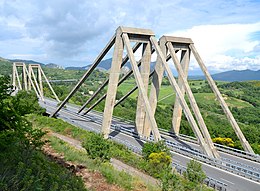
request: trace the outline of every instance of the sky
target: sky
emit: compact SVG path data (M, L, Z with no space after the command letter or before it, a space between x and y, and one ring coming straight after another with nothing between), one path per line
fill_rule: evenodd
M168 35L192 38L199 53L207 66L211 72L220 72L230 70L242 70L247 69L256 70L260 70L260 0L163 0L165 1L157 0L109 0L97 0L93 1L87 0L46 0L42 1L36 0L0 0L0 57L11 59L26 59L38 61L44 63L54 63L64 67L71 66L85 66L91 63L101 51L110 39L118 26L124 26L151 29L156 35L157 40L163 35ZM192 58L190 66L191 70L197 71L198 67Z

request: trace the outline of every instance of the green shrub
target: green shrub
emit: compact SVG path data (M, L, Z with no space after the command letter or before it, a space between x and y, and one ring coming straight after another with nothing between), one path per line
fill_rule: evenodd
M170 154L169 148L165 145L164 141L159 141L157 142L146 142L143 147L142 150L142 154L145 160L149 160L149 158L150 154L155 153L165 152L167 155L171 155Z
M180 176L179 176L171 171L169 170L167 171L163 171L162 175L161 173L161 179L160 177L161 183L161 185L162 191L172 191L179 190L177 191L183 190L183 188Z
M110 160L111 156L110 148L111 146L110 142L104 139L102 134L97 134L91 133L89 137L84 141L82 145L86 150L91 159L99 159L102 161L106 160Z
M39 106L37 97L34 93L22 91L18 92L16 96L11 96L12 87L9 85L10 83L9 79L5 77L0 77L0 155L0 190L6 191L10 190L14 191L23 190L29 191L40 190L85 190L84 185L81 179L76 177L66 169L51 161L44 156L41 152L35 149L40 149L44 142L41 138L46 134L38 128L33 128L31 123L25 118L25 115L31 113L36 113L41 114L44 110Z
M235 145L234 144L234 140L233 142L232 138L228 138L216 137L217 138L213 138L212 141L215 143L222 144L220 145L225 145L230 147L234 147Z
M24 145L27 149L32 147L37 148L41 147L45 143L41 139L45 133L39 129L34 129L31 124L25 119L24 115L31 113L41 113L42 110L39 105L36 95L32 93L28 93L24 91L19 92L16 96L11 96L12 85L10 87L10 80L6 77L0 77L0 139L1 137L0 145L0 149L3 150L7 149L10 147L14 147L18 145Z
M150 171L154 176L159 178L160 177L162 172L168 170L169 166L171 163L171 158L167 153L163 152L158 152L160 153L151 153L149 156L149 165Z
M191 160L187 165L187 169L185 173L184 172L184 177L188 179L190 181L194 183L201 183L199 184L203 183L203 182L206 177L206 175L202 169L202 167L201 163L198 162L194 160Z
M16 111L19 115L24 116L24 115L32 113L37 114L43 114L46 110L39 106L38 99L34 91L28 91L20 90L16 95L12 97L11 102L12 106Z

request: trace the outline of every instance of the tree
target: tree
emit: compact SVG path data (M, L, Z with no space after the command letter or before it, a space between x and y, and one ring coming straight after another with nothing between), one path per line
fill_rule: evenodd
M24 115L29 113L36 112L41 112L39 111L33 110L37 108L40 110L40 106L38 105L38 101L37 97L32 94L27 94L27 92L18 93L18 96L11 96L12 90L12 86L10 85L10 81L8 77L0 77L0 139L1 137L0 146L1 150L7 149L18 144L18 145L23 146L29 148L31 147L36 148L40 147L45 143L41 139L45 133L39 129L33 129L31 124L25 119Z

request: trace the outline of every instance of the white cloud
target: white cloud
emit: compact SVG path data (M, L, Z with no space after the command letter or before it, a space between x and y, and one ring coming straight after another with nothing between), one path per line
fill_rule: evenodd
M152 29L156 34L157 38L168 32L176 34L180 36L186 35L192 37L204 59L213 61L206 64L219 67L216 61L237 63L239 59L251 67L258 68L257 60L255 56L255 52L260 50L259 40L250 40L247 35L254 31L259 31L259 23L251 24L245 24L252 22L259 22L259 12L260 2L256 1L238 0L234 1L218 0L195 0L167 0L163 2L156 0L124 0L126 1L114 0L108 1L98 0L94 2L81 0L72 1L68 0L54 0L37 1L29 0L25 1L19 0L0 0L0 52L2 57L8 57L12 55L26 55L32 58L40 58L39 62L53 62L65 65L70 65L74 63L78 66L83 66L91 63L100 52L113 34L116 28L121 25L125 26ZM244 56L238 56L239 50ZM36 55L46 55L41 58ZM228 23L243 23L241 24L230 24ZM235 51L236 55L230 53ZM220 68L224 69L224 64Z
M195 26L189 29L185 30L178 31L170 33L167 35L179 36L192 38L199 53L209 68L219 71L234 69L260 69L259 54L255 49L260 43L260 39L255 39L251 37L252 33L260 32L260 23L246 24L236 24L214 25L207 25Z

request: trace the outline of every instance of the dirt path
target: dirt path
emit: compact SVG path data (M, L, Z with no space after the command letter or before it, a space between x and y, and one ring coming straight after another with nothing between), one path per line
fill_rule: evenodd
M82 177L85 187L89 190L102 191L123 191L123 189L116 185L110 184L107 183L106 180L101 173L95 171L91 171L86 168L85 166L64 160L64 155L57 153L49 144L45 144L43 148L44 153L52 160L59 164L68 169L74 174L78 176Z
M124 163L119 160L112 158L111 161L110 161L114 168L118 170L119 171L124 171L131 175L138 177L147 184L159 185L159 181L156 179L146 174L145 174L137 169Z
M53 132L51 132L51 135L56 137L68 143L73 146L79 150L86 150L81 146L81 142L77 140L63 135Z
M116 159L112 158L111 161L110 161L114 168L118 170L119 171L124 171L129 174L133 176L138 177L143 181L148 184L159 185L159 181L156 179L142 172L137 169L122 162ZM84 150L85 149L81 146L81 142L77 140L60 134L52 132L51 135L56 137L68 143L76 148L80 150Z

